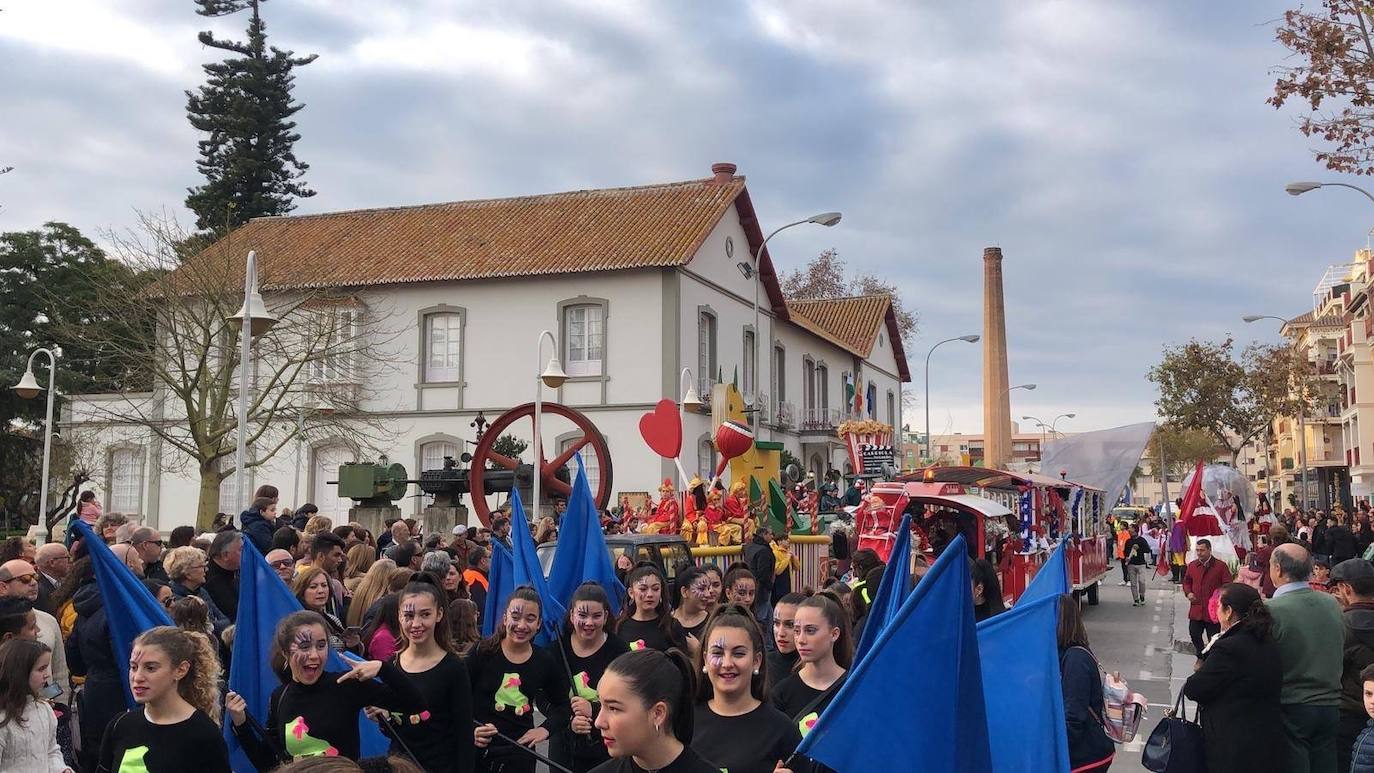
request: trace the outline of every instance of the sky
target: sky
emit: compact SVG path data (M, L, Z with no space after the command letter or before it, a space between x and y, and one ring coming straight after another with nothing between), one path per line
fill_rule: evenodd
M1036 391L1013 391L1012 416L1077 414L1057 427L1077 432L1154 419L1155 390L1144 376L1165 345L1197 338L1277 341L1277 322L1241 323L1243 313L1295 316L1312 307L1312 290L1328 265L1348 262L1374 222L1369 200L1339 187L1290 198L1282 189L1289 180L1361 181L1328 173L1311 156L1317 144L1295 130L1297 113L1265 104L1286 53L1272 38L1286 2L977 2L761 0L716 3L594 0L369 0L270 0L263 10L273 45L320 58L297 73L299 156L318 195L299 202L298 214L705 178L713 161L733 161L745 175L764 229L830 209L845 213L839 227L792 229L769 244L776 265L786 271L833 247L852 268L891 279L921 319L909 356L917 400L906 421L922 430L924 361L933 342L981 330L982 250L1003 249L1011 383L1036 383ZM95 237L133 227L139 211L169 211L191 224L184 193L196 183L196 133L185 120L185 91L202 83L201 65L220 53L196 42L199 29L240 38L247 16L205 20L188 0L5 0L0 11L0 168L0 230L25 230L59 219ZM982 427L980 346L955 342L934 352L930 373L932 431L980 432Z

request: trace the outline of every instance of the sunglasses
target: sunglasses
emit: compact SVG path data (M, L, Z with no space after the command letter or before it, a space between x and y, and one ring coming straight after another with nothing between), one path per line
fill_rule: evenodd
M142 544L154 544L160 547L164 546L164 541L160 539L154 540L146 540L138 543L134 543L135 545Z
M9 578L6 582L21 582L26 584L36 581L36 574L26 574Z
M270 566L274 568L283 568L293 566L296 562L292 559L283 559L270 562Z

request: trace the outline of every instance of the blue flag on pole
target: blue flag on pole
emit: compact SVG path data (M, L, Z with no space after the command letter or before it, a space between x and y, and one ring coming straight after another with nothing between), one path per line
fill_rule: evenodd
M245 699L248 713L260 723L267 721L270 695L282 681L269 664L273 638L278 624L289 614L302 610L301 604L250 541L244 538L240 565L239 610L236 623L232 658L228 686ZM384 756L391 744L373 721L360 712L358 716L362 756ZM225 721L224 736L230 752L232 769L240 773L254 773L256 769L242 752L232 730L232 723ZM325 669L336 671L348 670L352 667L337 651L331 650Z
M491 552L488 576L488 588L482 618L481 632L484 637L494 634L496 624L504 612L504 603L516 586L514 579L515 573L513 556L507 548L497 540L493 539L490 544Z
M513 527L511 531L514 586L529 585L535 589L542 601L542 630L533 642L538 646L545 646L557 640L559 627L567 609L552 595L537 555L537 550L528 526L528 522L518 490L512 489L511 499ZM503 597L500 609L505 610Z
M1068 773L1070 767L1057 643L1058 605L1062 596L1054 596L1027 603L1023 598L1014 609L978 623L977 632L992 759L991 769L1003 773Z
M1069 538L1065 537L1035 574L1017 601L1017 605L1024 605L1048 597L1071 593L1071 586L1066 554Z
M952 541L874 643L864 659L856 664L843 685L796 751L839 771L872 771L890 769L897 751L905 758L921 759L921 770L980 773L993 769L989 748L987 714L973 616L972 591L966 547L962 535Z
M577 472L566 512L560 525L558 540L548 580L550 590L556 600L566 608L578 586L587 581L597 581L609 596L612 615L618 615L626 589L617 577L607 548L599 514L589 486L581 456L576 454Z
M87 552L91 556L98 586L104 605L116 669L120 675L128 708L137 707L128 684L128 665L134 639L143 632L155 627L173 625L165 609L126 564L115 556L107 545L82 521L76 519L72 524L84 542Z
M890 620L895 617L912 588L911 575L911 518L909 513L903 516L892 551L874 600L868 611L867 619L854 656L856 662L860 661L877 639Z

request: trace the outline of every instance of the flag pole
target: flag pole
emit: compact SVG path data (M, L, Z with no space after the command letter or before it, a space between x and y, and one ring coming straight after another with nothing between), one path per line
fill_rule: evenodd
M499 730L495 732L496 737L529 754L549 766L565 773L573 773L575 772L530 748L503 734ZM473 720L475 727L482 727L485 723L475 719Z

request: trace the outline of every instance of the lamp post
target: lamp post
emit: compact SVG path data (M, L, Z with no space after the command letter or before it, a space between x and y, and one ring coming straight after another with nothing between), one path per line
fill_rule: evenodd
M689 367L683 367L680 376L680 386L685 385L680 406L680 413L685 427L686 412L698 410L703 404L696 389L692 371ZM682 491L686 490L688 480L679 458L675 458L674 462L677 467L681 479Z
M552 345L552 353L543 370L536 378L536 392L533 418L534 428L533 441L534 463L534 473L532 483L532 504L535 521L539 516L541 479L543 474L542 441L541 431L542 393L544 385L554 390L561 386L568 378L561 365L558 349L558 342L550 330L542 330L538 337L536 344L536 370L542 360L542 344L546 337Z
M940 341L933 345L928 352L925 362L925 372L924 376L925 386L925 425L926 442L925 455L927 460L933 464L932 445L930 422L929 369L931 356L936 349L943 344L955 341L962 341L975 344L982 337L976 333L967 335L950 338Z
M1049 428L1049 426L1037 417L1027 415L1022 417L1022 421L1034 421L1037 427L1042 430L1041 454L1043 458L1043 450L1046 440L1045 430Z
M45 426L38 512L40 526L46 527L51 447L54 430L53 424L56 364L57 355L50 349L40 347L31 353L28 360L26 370L19 383L13 387L16 394L23 399L34 399L42 390L34 375L34 360L40 353L46 355L49 361L49 374L45 418Z
M1285 191L1291 195L1298 196L1313 190L1324 187L1342 187L1354 190L1362 194L1374 203L1374 196L1368 191L1360 187L1344 183L1330 182L1324 183L1308 181L1302 182L1292 182L1285 185Z
M250 378L251 348L253 339L271 329L279 320L267 310L258 288L255 251L248 251L244 287L244 302L239 311L227 319L229 324L241 323L239 389L237 409L235 501L238 507L246 509L247 455L246 451L248 414L248 397L251 390Z
M1011 386L999 395L999 400L1008 395L1012 391L1019 389L1023 389L1031 392L1037 388L1037 384L1033 383L1027 383L1018 385ZM1003 460L990 460L996 462L995 466L985 457L985 465L992 467L1000 467ZM1009 433L1008 438L1014 437L1014 433ZM986 436L987 430L985 427L985 449L986 447ZM1013 429L1012 426L1007 429ZM1009 418L1009 424L1011 423Z
M839 212L824 212L805 219L783 225L771 232L763 241L755 251L753 265L741 263L737 266L746 277L754 279L753 319L754 331L754 350L751 363L753 379L750 401L756 417L760 415L758 401L760 375L758 366L758 362L762 339L759 321L759 273L761 255L769 241L780 232L792 227L809 223L832 227L840 222L843 215ZM763 423L759 419L758 427Z
M1056 426L1059 419L1072 419L1076 418L1076 413L1066 413L1058 416L1053 419L1050 426L1051 435L1057 434Z
M1301 489L1301 507L1306 508L1308 499L1308 476L1306 451L1307 441L1306 434L1304 400L1300 400L1298 412L1299 436L1299 458ZM1248 324L1265 319L1277 321L1284 325L1288 324L1288 320L1274 315L1258 315L1252 314L1242 316L1242 321ZM1285 188L1291 195L1298 195L1322 185L1315 183L1293 183ZM1269 476L1268 461L1268 452L1266 447L1265 458L1267 481L1274 480ZM1267 482L1266 490L1272 488L1272 483ZM1355 188L1367 196L1370 195L1362 189ZM1275 503L1270 501L1271 510L1275 507ZM1305 400L1305 386L1303 396Z

